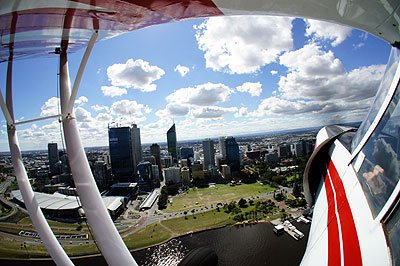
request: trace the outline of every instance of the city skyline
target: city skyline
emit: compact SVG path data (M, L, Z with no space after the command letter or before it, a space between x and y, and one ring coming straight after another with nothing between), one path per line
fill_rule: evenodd
M180 141L317 126L335 123L361 121L367 113L383 72L390 50L389 45L373 36L341 26L309 20L265 17L236 17L197 19L157 26L130 33L96 44L87 66L75 106L77 120L84 147L107 146L107 125L113 121L124 125L137 124L142 130L142 143L166 143L165 132L175 122L177 129L177 137ZM15 114L18 121L57 113L57 58L53 57L14 61ZM22 150L32 150L45 149L48 142L55 142L62 148L59 123L55 120L47 120L17 127ZM0 151L9 151L4 118L0 117ZM70 55L71 82L78 67L83 50ZM29 87L31 91L41 91L27 98L20 88ZM6 73L6 64L0 64L0 73ZM5 75L1 75L0 80L4 93ZM240 32L240 26L247 30ZM315 82L308 82L312 76Z
M288 133L297 133L305 131L305 132L318 131L322 126L318 126L314 127L310 127L289 129L272 131L262 132L247 133L234 135L220 136L201 137L192 139L187 139L181 140L177 139L177 148L182 148L186 147L187 143L195 143L200 144L206 139L210 139L216 142L213 144L219 146L221 144L220 139L224 139L228 137L238 138L259 137L263 136L268 137L275 136L276 134L280 135L284 135ZM150 150L152 145L157 145L161 148L165 148L167 151L168 145L167 138L165 141L157 142L152 142L142 143L142 148L147 146ZM103 146L84 146L84 149L109 148L109 141ZM47 151L48 147L47 146L42 149L22 150L22 152L26 152ZM356 122L354 123L344 123L343 125L351 126L356 127L358 126L360 122ZM60 151L65 150L65 147L61 146L57 149ZM6 151L0 151L0 153L10 153L7 149ZM54 142L52 142L45 144L47 145Z

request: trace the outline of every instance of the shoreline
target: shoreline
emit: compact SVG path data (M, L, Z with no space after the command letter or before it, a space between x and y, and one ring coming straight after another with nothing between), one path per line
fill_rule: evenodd
M134 249L129 249L130 253L136 252L143 251L149 248L164 244L172 240L188 236L194 234L196 234L228 227L232 227L261 224L264 223L269 224L273 224L268 220L261 220L252 222L248 221L238 222L231 224L220 226L209 228L202 229L195 231L190 231L183 234L171 237L158 243L138 248ZM26 258L4 257L0 257L0 262L4 260L5 261L9 260L30 261L52 261L52 257L42 257ZM101 257L102 256L101 252L96 254L91 254L79 256L75 256L71 257L70 256L71 260L78 260L82 259L89 258Z
M266 223L272 224L271 221L267 220L259 220L261 221L253 222L245 222L247 221L242 222L238 222L231 224L220 226L197 230L199 231L193 231L187 232L181 235L171 237L167 239L156 244L150 245L143 247L135 249L131 249L128 251L133 252L140 251L149 248L159 245L163 244L171 240L183 237L194 234L202 233L203 232L215 230L227 227L234 226L239 226L252 225Z

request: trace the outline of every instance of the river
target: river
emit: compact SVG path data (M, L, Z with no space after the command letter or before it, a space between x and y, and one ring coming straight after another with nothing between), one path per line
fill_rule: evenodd
M182 258L191 250L195 248L204 246L213 249L218 256L218 265L222 266L249 265L299 265L305 251L310 226L300 223L293 223L305 235L303 239L296 241L287 234L277 236L272 232L273 226L268 223L262 223L251 225L230 226L222 228L200 232L173 239L163 244L133 252L132 254L139 265L145 265L170 266L177 265ZM95 256L82 259L74 259L75 266L83 266L94 265L98 266L107 265L104 259L100 256ZM12 260L8 261L0 260L2 265L27 265L26 261L18 260ZM55 265L49 260L31 260L28 265Z

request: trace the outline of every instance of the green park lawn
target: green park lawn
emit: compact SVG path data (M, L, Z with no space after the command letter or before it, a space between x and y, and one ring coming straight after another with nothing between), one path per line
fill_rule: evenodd
M235 223L233 218L236 214L229 213L225 213L223 208L220 208L220 212L216 209L200 213L193 214L189 211L186 217L180 217L161 221L150 225L145 228L126 237L124 240L130 250L146 247L160 243L174 237L192 232L221 227ZM167 211L172 212L192 209L206 206L215 205L220 202L223 203L228 203L232 201L237 201L241 198L246 198L263 194L275 190L271 186L255 183L253 184L244 184L235 186L216 184L215 187L189 189L186 193L173 197L173 204L168 206ZM12 257L16 258L39 257L48 257L47 252L43 245L26 245L26 248L21 247L19 243L0 235L0 257ZM91 245L75 246L64 246L67 253L71 256L94 254L99 252L96 246L92 244ZM66 224L51 221L49 223L55 232L64 233L87 233L84 224L81 230L77 231L78 224ZM2 231L16 234L22 227L26 230L33 230L30 219L24 218L14 225L9 223L0 225ZM240 209L241 213L249 212L254 210L254 206L250 206Z
M169 239L174 236L173 233L163 226L161 226L159 222L149 225L145 228L128 236L128 237L124 238L124 241L130 250L135 249L141 248L157 244Z
M192 232L226 226L234 223L229 214L222 211L213 210L197 214L166 220L152 224L141 230L125 238L124 241L127 245L129 249L134 249L146 247L160 243L169 239L175 237Z
M226 213L221 209L220 213L216 210L199 213L192 215L187 215L187 217L182 217L161 221L161 224L174 233L175 236L208 229L217 228L221 227L235 223L232 219L230 215Z
M251 184L243 184L239 185L231 186L227 184L216 184L215 187L203 188L191 188L183 194L172 197L172 204L168 204L166 212L175 212L213 205L214 205L220 202L224 203L232 201L236 201L242 198L247 198L253 196L257 196L274 190L275 189L268 185L263 185L259 183L255 183Z
M124 238L124 241L130 250L142 248L158 244L174 237L193 232L222 227L236 223L236 221L232 218L236 215L249 213L254 211L255 205L240 208L238 214L226 213L222 207L219 211L216 209L200 213L191 214L184 217L180 217L161 221L147 226L147 227ZM24 247L21 247L21 244L11 238L0 236L0 257L11 258L19 258L48 257L47 251L43 245L36 245L28 244ZM63 246L69 256L79 256L100 253L94 243L89 245L75 246ZM269 220L279 218L281 214L270 214L267 218L266 214L259 213L255 215L259 221L266 218ZM9 230L15 229L12 225ZM248 186L246 191L251 191ZM257 188L253 184L252 189ZM266 191L260 190L264 194Z

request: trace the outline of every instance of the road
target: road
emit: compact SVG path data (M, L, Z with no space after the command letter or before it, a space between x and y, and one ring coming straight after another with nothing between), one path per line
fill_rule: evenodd
M151 209L144 212L140 212L130 208L130 212L136 213L136 214L141 216L136 222L132 224L130 220L120 220L121 223L128 223L135 227L134 229L121 235L125 237L138 231L142 229L151 224L167 219L182 217L189 215L196 214L212 210L217 209L217 205L203 206L198 208L194 208L190 210L174 212L165 212L158 210L158 205L157 207L156 202ZM249 197L243 199L249 200L266 199L273 199L274 192L270 192L255 196ZM286 210L286 212L295 215L299 213L299 209L292 209L286 206L284 202L277 202L277 206ZM278 187L284 194L288 194L292 192L292 188L282 187Z
M126 237L142 229L151 224L167 219L182 217L189 215L196 214L216 209L219 206L213 205L200 207L189 210L169 213L158 210L157 201L152 207L152 208L144 212L140 212L135 209L137 204L130 203L127 209L121 217L115 223L119 231L129 228L126 232L122 233L122 237ZM13 239L21 243L25 243L31 245L37 245L41 244L40 238L38 239L0 232L0 235ZM59 240L64 245L69 245L73 246L89 244L93 244L94 240L69 239L71 240ZM244 198L247 200L268 199L272 199L274 192L270 192L255 196ZM277 204L280 208L284 208L288 213L297 214L297 210L289 209L282 201ZM287 193L291 192L291 188L279 188ZM160 188L157 188L158 192L160 192Z
M15 179L15 177L8 176L6 180L0 183L0 194L4 194L9 186L10 186Z

